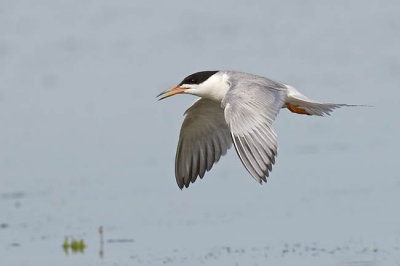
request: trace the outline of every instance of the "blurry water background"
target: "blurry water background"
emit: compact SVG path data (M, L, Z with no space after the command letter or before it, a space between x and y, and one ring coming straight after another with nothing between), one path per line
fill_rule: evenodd
M399 118L400 96L400 3L396 1L207 1L81 0L55 1L1 0L0 5L0 249L1 265L350 265L400 265L400 180L398 168L400 155L400 129ZM327 102L373 105L373 107L345 108L335 111L331 117L312 117L296 115L282 109L274 124L279 137L279 155L268 184L260 186L247 173L233 149L202 179L181 192L176 185L174 175L174 156L183 113L196 98L184 94L157 103L155 95L179 82L187 75L197 71L218 69L245 71L289 83L311 98ZM84 239L87 246L83 254L65 253L61 247L65 237ZM98 230L101 225L105 233L102 249Z

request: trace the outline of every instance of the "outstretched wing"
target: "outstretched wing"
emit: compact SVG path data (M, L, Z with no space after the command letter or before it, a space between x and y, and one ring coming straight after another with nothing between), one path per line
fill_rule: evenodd
M247 81L232 82L232 86L225 96L221 104L225 108L224 112L226 121L230 129L233 142L237 152L242 162L250 174L259 182L266 181L273 164L275 163L275 157L277 154L277 136L272 127L272 123L285 101L286 89L282 84L266 79L260 77L255 80Z
M181 189L185 186L188 187L191 182L195 182L197 176L203 177L206 171L210 170L215 162L219 160L221 156L225 154L231 145L231 139L230 132L224 118L224 112L219 103L206 99L200 98L185 112L186 116L182 125L176 154L175 167L175 172L177 184Z

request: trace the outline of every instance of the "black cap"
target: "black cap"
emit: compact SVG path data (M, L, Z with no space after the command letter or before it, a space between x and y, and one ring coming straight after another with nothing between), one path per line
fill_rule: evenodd
M180 86L184 84L199 84L205 81L211 76L218 72L219 71L200 71L202 72L197 72L186 77L178 86Z

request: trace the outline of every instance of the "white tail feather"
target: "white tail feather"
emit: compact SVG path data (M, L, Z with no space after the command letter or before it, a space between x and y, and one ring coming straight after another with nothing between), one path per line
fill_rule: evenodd
M293 87L289 85L286 85L288 89L287 92L286 106L293 112L299 113L295 110L305 110L303 111L307 112L302 114L315 115L320 116L329 115L334 109L345 106L356 106L354 105L343 104L323 103L317 102L310 99L302 94Z

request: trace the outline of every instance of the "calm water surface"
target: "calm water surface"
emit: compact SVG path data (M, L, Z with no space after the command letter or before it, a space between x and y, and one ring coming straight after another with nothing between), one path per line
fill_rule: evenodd
M400 5L398 1L279 1L205 1L193 3L181 1L14 1L0 2L0 249L1 265L358 265L400 265L400 178L398 174L400 85ZM373 105L369 107L339 109L327 118L299 116L282 109L274 126L279 135L279 156L268 183L261 186L252 180L232 149L205 177L181 192L176 185L174 175L174 155L183 112L196 99L191 96L179 96L157 103L154 95L178 82L192 71L230 69L262 75L291 84L313 99L330 102ZM62 247L65 238L85 241L87 248L76 252Z

